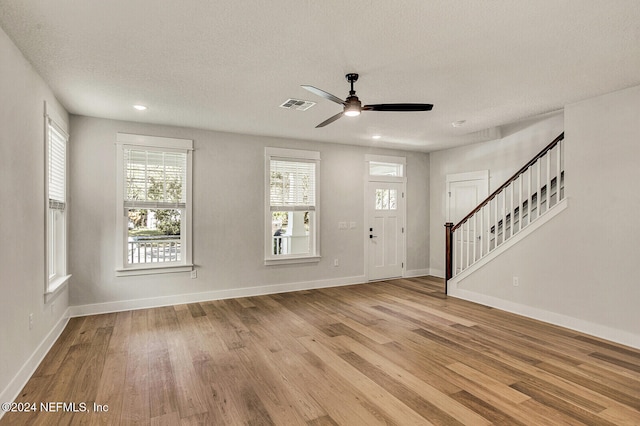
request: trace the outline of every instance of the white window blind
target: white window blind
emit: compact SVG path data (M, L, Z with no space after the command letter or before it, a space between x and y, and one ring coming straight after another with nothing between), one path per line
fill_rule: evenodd
M314 211L316 203L315 197L316 191L316 162L282 160L278 159L271 159L270 164L270 205L271 211Z
M49 207L55 209L64 210L66 198L66 182L65 178L66 164L66 148L67 136L50 121L48 125L48 187Z
M124 148L124 169L125 173L124 190L124 206L128 208L184 208L186 204L186 192L187 156L186 152L179 152L132 149Z

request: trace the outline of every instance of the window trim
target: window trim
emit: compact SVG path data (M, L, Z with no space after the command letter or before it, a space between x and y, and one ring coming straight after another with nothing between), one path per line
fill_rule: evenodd
M193 228L192 219L193 215L192 206L192 166L193 140L123 133L118 132L116 136L116 252L116 276L129 276L155 274L183 272L188 272L193 270L192 250L193 242L192 232ZM184 231L184 243L180 248L184 250L181 254L182 260L179 262L127 265L127 251L124 247L128 237L128 230L124 212L124 188L125 184L124 171L124 149L135 149L135 148L148 151L179 152L186 154L187 165L186 169L185 212L182 224Z
M264 214L265 219L264 238L264 265L294 264L318 262L321 260L320 249L320 206L321 202L320 197L320 151L315 151L270 147L265 147L265 168L264 183L265 187ZM311 237L312 245L312 253L303 255L297 254L276 256L271 254L273 241L271 233L272 218L271 214L270 195L270 182L271 160L275 160L311 162L315 164L315 202L313 234Z
M407 170L406 157L365 154L366 171L365 176L368 181L398 182L406 182ZM398 164L402 166L402 176L374 175L370 173L370 162L379 163Z
M71 276L68 272L68 171L69 133L67 124L45 100L44 105L44 199L45 206L44 213L44 249L45 253L44 276L44 300L46 304L59 294L66 287ZM65 138L64 167L64 189L65 207L62 211L62 241L56 240L58 244L52 248L50 216L51 211L49 197L49 177L50 169L49 162L50 148L49 144L51 128L52 127ZM62 255L61 266L61 271L52 276L49 274L52 261L51 250L55 251L56 258ZM61 249L62 253L58 253Z

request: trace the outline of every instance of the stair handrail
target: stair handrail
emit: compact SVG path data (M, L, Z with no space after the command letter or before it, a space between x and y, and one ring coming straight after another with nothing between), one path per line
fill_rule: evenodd
M460 227L476 213L485 206L506 188L515 181L541 158L543 157L560 142L564 139L564 132L558 136L522 167L502 185L494 191L475 208L455 225L451 222L445 223L446 231L446 237L445 242L446 248L445 257L445 284L453 275L453 264L452 241L452 235L454 231Z
M518 171L502 185L491 194L459 222L453 226L451 230L454 231L494 198L504 189L517 179L519 176L525 172L549 151L555 147L558 143L564 139L564 132L563 132L557 137Z

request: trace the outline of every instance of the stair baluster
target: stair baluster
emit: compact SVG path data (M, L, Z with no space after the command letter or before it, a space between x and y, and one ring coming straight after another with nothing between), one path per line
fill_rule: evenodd
M449 222L445 224L446 231L445 238L446 249L445 254L445 279L449 280L487 255L516 234L516 220L518 233L543 214L542 206L544 202L544 213L548 212L552 206L552 196L556 206L564 198L563 187L564 176L562 143L565 137L563 132L502 185L484 200L457 224ZM526 178L526 196L523 192L523 182ZM555 170L552 171L553 156L555 156Z

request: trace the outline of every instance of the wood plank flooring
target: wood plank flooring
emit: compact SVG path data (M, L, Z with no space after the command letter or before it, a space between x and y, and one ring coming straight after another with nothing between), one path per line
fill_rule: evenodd
M37 403L37 413L7 413L0 421L1 425L135 425L373 425L384 424L409 425L640 425L640 351L576 332L445 296L441 280L424 277L333 288L140 310L70 319L69 324L21 393L16 402ZM42 412L40 402L75 403L78 411L84 403L88 412L74 412L60 407L57 412ZM104 411L92 412L97 403Z

